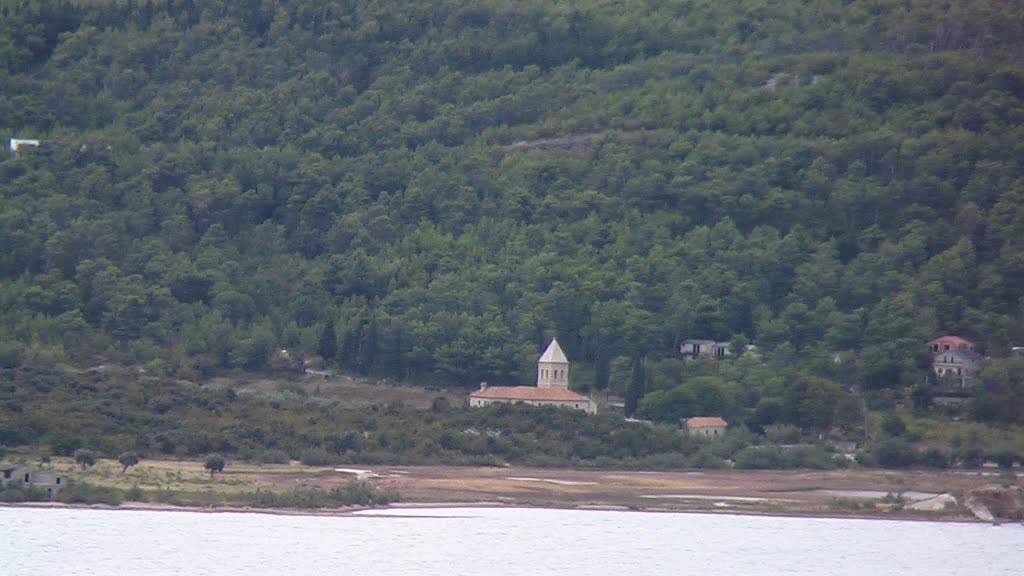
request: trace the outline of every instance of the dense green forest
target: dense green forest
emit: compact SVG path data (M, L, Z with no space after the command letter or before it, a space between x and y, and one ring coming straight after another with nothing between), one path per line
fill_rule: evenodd
M930 409L927 340L946 333L970 338L992 361L974 381L968 416L999 425L1024 423L1024 360L1008 357L1011 344L1024 345L1024 13L1019 2L994 0L550 1L0 0L0 137L41 139L42 146L0 153L0 414L7 445L58 440L43 406L82 386L74 372L100 363L134 367L165 387L233 371L287 371L289 362L317 358L337 370L440 387L532 382L533 362L549 338L556 335L574 365L573 387L625 396L629 410L656 421L716 412L759 433L775 424L847 437L864 428L864 410ZM681 362L677 344L687 337L756 344L758 355L727 362ZM65 368L64 384L49 384L55 366Z

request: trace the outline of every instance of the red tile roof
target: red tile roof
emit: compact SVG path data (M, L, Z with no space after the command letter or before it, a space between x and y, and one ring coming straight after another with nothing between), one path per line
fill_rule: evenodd
M531 386L516 386L512 387L492 386L475 392L469 395L473 398L520 401L553 401L576 402L590 402L589 398L563 388L542 388Z
M947 335L935 339L930 342L930 344L941 343L948 343L952 345L964 345L968 347L973 347L973 343L967 339L957 336L951 335Z
M693 417L686 420L686 424L689 429L712 427L727 427L727 422L720 417Z

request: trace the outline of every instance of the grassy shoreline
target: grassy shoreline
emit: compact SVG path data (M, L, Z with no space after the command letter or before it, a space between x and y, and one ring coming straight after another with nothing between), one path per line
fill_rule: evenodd
M298 463L276 464L228 463L223 472L212 475L197 461L147 460L125 471L113 460L102 460L84 470L68 458L55 458L45 468L69 477L69 488L86 485L98 499L61 497L62 502L4 502L0 505L40 507L64 506L140 510L172 510L214 512L250 512L284 514L343 515L370 508L485 506L617 510L810 517L979 522L964 504L966 497L980 489L999 485L1017 490L1022 485L1016 478L990 476L986 470L974 474L929 470L790 470L780 471L704 470L645 471L507 467L375 466L358 469L304 466ZM912 500L901 496L917 492L955 495L957 504L933 511L911 510ZM863 493L884 493L886 497L863 497Z

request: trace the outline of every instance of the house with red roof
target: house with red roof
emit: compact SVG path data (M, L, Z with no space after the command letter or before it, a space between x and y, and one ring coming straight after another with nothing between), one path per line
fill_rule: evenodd
M724 434L728 424L723 418L715 416L713 417L692 417L685 420L686 429L690 434L708 437L718 437Z
M946 335L935 339L928 343L929 348L932 354L954 350L974 350L974 344L970 341L962 337L951 335Z
M470 394L469 403L471 407L484 406L495 403L523 403L536 406L549 405L581 410L591 414L596 413L596 403L588 397L569 390L569 361L554 338L538 360L537 367L537 378L535 386L490 386L485 382L481 383L480 389Z
M941 378L951 380L961 387L966 386L968 381L983 359L981 355L974 351L974 344L970 341L959 336L947 335L935 339L928 343L929 349L932 355L932 367L935 374Z

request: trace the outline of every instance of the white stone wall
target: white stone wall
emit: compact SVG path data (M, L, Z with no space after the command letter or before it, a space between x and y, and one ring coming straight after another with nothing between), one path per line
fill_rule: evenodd
M591 400L572 401L550 400L511 400L487 398L478 398L470 397L470 407L477 407L484 406L496 403L522 403L534 406L543 406L547 405L582 410L590 414L596 414L596 403Z
M689 431L692 433L698 435L702 435L708 437L717 437L722 436L725 432L725 428L721 427L702 427Z

